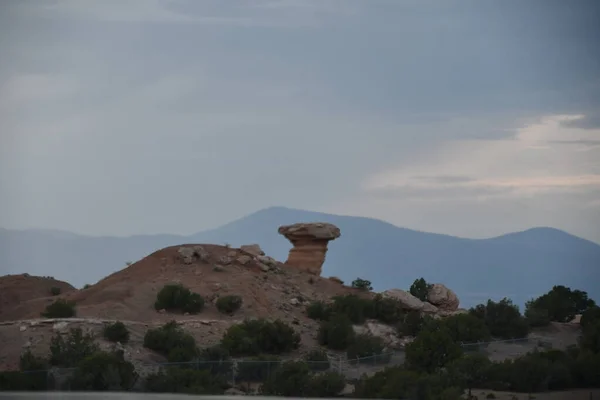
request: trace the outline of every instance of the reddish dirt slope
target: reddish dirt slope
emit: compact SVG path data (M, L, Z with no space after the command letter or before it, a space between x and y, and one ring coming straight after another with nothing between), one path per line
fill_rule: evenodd
M48 277L31 276L27 274L20 275L8 275L0 277L0 315L13 309L19 305L35 299L48 298L52 297L51 292L51 288L56 287L60 289L63 294L77 290L72 286L65 282Z
M333 295L347 293L355 290L325 278L311 276L281 264L274 270L264 272L255 259L242 266L235 258L247 254L240 250L214 245L200 245L210 254L206 261L194 260L193 264L185 264L177 251L182 247L192 247L198 245L182 245L162 249L128 267L105 278L89 288L64 294L57 297L75 301L77 305L77 317L86 317L106 319L114 319L152 323L174 319L240 319L246 317L275 317L290 320L302 318L304 307L295 300L329 299ZM179 282L206 298L206 305L201 314L194 316L175 315L168 313L160 313L152 308L158 292L166 283ZM0 321L19 320L39 317L40 313L52 299L39 299L20 304L0 313ZM213 303L218 295L239 294L243 299L243 306L232 318L219 313ZM224 256L234 260L231 264L219 266Z

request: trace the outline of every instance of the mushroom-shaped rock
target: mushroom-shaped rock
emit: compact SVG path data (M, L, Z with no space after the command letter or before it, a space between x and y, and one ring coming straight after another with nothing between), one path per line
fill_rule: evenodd
M332 224L326 223L298 223L296 224L283 226L279 227L278 232L289 240L294 246L290 251L285 265L297 268L313 275L320 276L322 266L325 260L325 256L327 251L327 245L330 240L334 240L341 235L339 228Z
M451 290L442 284L433 284L428 291L427 298L429 302L437 307L441 310L448 311L457 311L459 304L459 300L456 294Z

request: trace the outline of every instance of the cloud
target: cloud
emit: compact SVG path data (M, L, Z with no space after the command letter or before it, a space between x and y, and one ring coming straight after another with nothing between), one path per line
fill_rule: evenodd
M570 127L582 129L589 129L587 130L596 129L600 129L600 112L595 112L597 113L592 113L584 115L579 116L576 118L563 121L562 124L566 127Z

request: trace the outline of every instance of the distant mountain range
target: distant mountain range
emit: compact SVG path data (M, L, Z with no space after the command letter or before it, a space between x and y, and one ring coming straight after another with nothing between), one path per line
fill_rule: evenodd
M536 228L488 239L467 239L400 228L384 221L369 218L334 215L272 206L215 229L187 236L159 234L125 237L93 237L52 230L29 230L21 231L0 229L0 274L29 273L33 275L53 276L79 287L96 281L115 271L122 269L128 261L136 261L161 248L182 243L228 243L236 247L244 244L259 243L266 253L282 261L286 260L291 244L276 232L279 226L299 222L330 222L341 228L342 237L330 243L323 273L326 276L338 276L348 283L358 277L371 280L375 289L408 288L415 278L422 277L429 281L443 283L458 293L462 307L468 307L491 298L498 299L506 296L521 305L530 298L544 293L554 285L561 284L586 291L595 301L600 301L600 245L553 228Z

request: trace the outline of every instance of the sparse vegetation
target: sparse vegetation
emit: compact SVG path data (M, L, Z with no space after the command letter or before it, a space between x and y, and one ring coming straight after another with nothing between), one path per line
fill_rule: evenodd
M310 369L314 371L324 371L330 368L330 363L329 358L326 352L320 349L315 349L304 355L303 360L308 364Z
M189 289L180 284L167 284L158 292L155 304L154 306L156 310L179 311L184 313L195 314L199 313L203 309L205 301L199 294L191 292Z
M348 348L354 339L355 335L351 320L345 314L336 314L326 321L322 321L318 333L318 343L334 350L344 350Z
M354 360L354 362L368 362L373 363L376 361L383 362L388 360L383 357L376 357L384 355L385 346L381 338L367 334L357 334L353 339L347 350L346 355L349 360Z
M51 365L68 368L72 367L76 367L79 362L100 350L94 340L94 336L90 334L84 334L81 328L73 328L69 330L68 335L64 336L58 333L52 337L50 345L50 354L49 361Z
M144 339L144 347L155 351L166 357L169 362L191 362L198 354L194 337L185 332L177 325L175 321L172 321L159 328L149 329L146 333Z
M79 362L72 376L69 380L69 386L71 390L112 391L125 391L132 388L137 379L137 375L134 367L132 363L124 360L123 355L119 353L113 353L98 351Z
M308 305L306 309L306 313L308 317L314 320L326 320L330 318L331 312L331 307L326 303L322 301L313 301Z
M62 299L58 299L46 307L45 311L41 313L41 316L45 318L71 318L76 316L75 302L69 301Z
M87 289L91 287L93 285L89 284L85 284L83 287L83 289Z
M239 309L242 305L243 300L241 296L235 295L229 295L221 297L217 298L216 306L219 311L224 314L232 314Z
M371 281L359 278L357 278L351 284L353 288L356 288L362 290L369 291L373 290L371 283Z
M124 323L118 321L108 325L104 327L103 331L103 335L105 339L112 342L127 343L129 340L130 334L127 328Z
M56 296L61 294L61 289L58 287L51 287L50 292L52 296Z
M528 302L526 306L525 315L532 314L536 315L543 314L546 319L536 318L533 320L538 324L548 321L563 322L569 322L574 319L576 314L582 314L587 310L596 306L595 302L589 298L586 292L577 290L573 290L561 285L556 285L549 292L539 297Z
M335 397L344 389L346 382L344 376L333 372L327 372L322 374L316 375L312 372L307 364L301 361L289 361L284 363L274 371L261 387L261 395L276 396L313 397Z
M529 332L530 327L526 319L521 315L517 306L513 304L511 300L505 298L497 302L489 300L486 305L481 304L469 310L470 314L484 321L491 335L498 338L507 339L521 338L526 337Z

